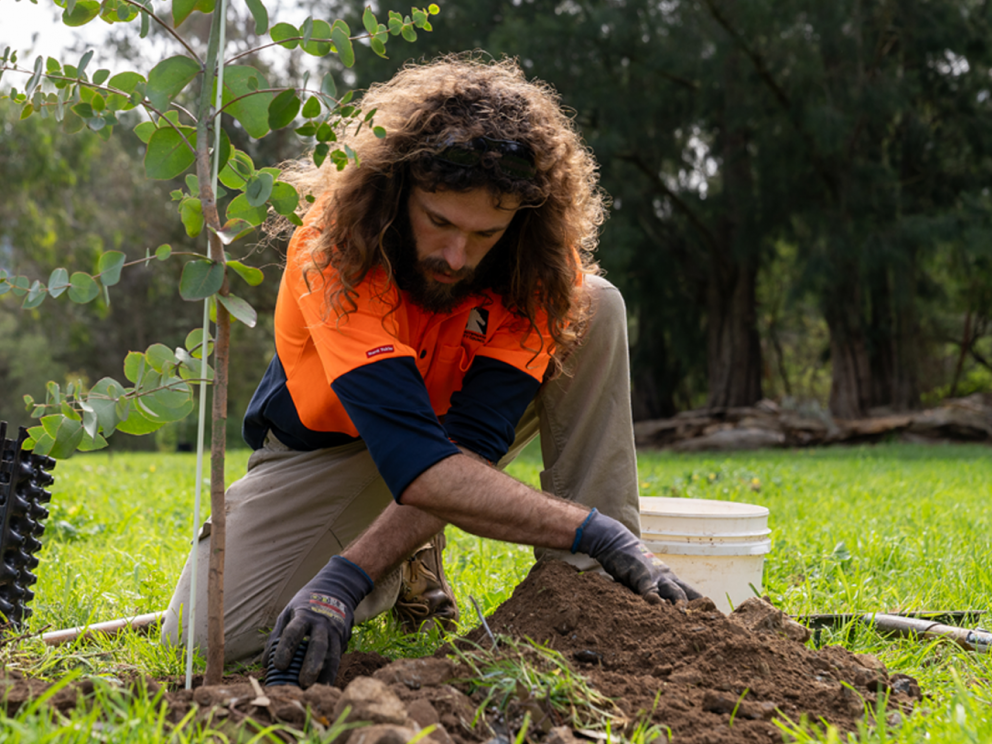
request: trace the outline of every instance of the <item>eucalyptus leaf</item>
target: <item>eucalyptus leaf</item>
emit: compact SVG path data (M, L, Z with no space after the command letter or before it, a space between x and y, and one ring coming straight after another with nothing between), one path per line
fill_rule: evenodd
M172 98L180 92L194 79L201 69L201 65L192 58L182 55L177 55L164 60L153 67L149 74L146 89L146 95L154 107L160 111L166 110Z
M185 348L190 352L192 356L198 360L202 358L201 353L203 342L203 328L198 328L189 332L184 342ZM208 332L207 337L207 356L209 357L213 351L213 338Z
M217 262L206 260L194 260L186 263L183 269L180 281L179 291L183 299L189 301L201 300L214 294L220 290L223 284L224 276L224 266Z
M117 251L106 251L98 258L98 269L100 276L101 283L106 287L113 286L119 283L122 268L125 262L126 258L124 253Z
M70 287L67 269L59 267L52 271L48 281L48 292L53 298L57 298Z
M96 0L75 0L75 4L71 9L67 8L62 15L62 23L67 26L72 27L77 27L85 25L94 19L99 15L101 8L100 2Z
M261 36L267 32L269 20L267 11L261 0L246 0L249 9L255 22L255 32L257 36Z
M117 381L108 377L104 377L93 386L87 395L86 402L96 414L100 429L107 434L112 433L120 420L117 413L117 403L125 394L125 388Z
M255 207L259 207L264 205L268 199L272 191L274 183L274 179L271 174L263 172L258 172L247 184L245 191L245 195L250 206Z
M300 100L294 89L286 89L273 99L268 108L268 124L271 130L281 129L291 124L299 112L301 107Z
M209 229L217 234L224 246L229 245L246 236L255 230L255 226L245 220L235 219L231 219L226 222L220 230L214 230L211 226ZM232 267L232 262L228 262L228 266Z
M257 321L257 316L256 312L248 302L232 294L226 296L218 294L217 299L228 311L232 316L243 323L250 328L254 327Z
M249 83L253 78L256 82L256 87L267 88L268 84L261 72L252 67L244 65L232 65L225 68L223 102L225 112L237 120L251 137L258 139L265 136L269 132L268 119L268 107L274 96L272 93L263 93L253 92Z
M227 266L246 282L250 286L259 286L264 280L264 274L259 268L248 266L237 260L231 260L227 262Z
M90 302L98 296L100 292L100 286L92 276L83 272L74 272L70 279L70 286L68 292L71 301L80 304L84 304Z
M146 175L151 179L167 180L180 175L190 167L195 161L195 152L192 148L188 136L186 142L178 130L166 126L158 129L153 133L149 141L144 161ZM188 127L183 127L184 133L191 136L195 130Z
M350 68L355 65L355 55L348 28L343 22L337 21L331 31L331 36L342 63L345 67Z
M299 45L299 41L300 33L298 29L290 24L286 23L278 23L270 29L270 36L273 41L288 49L296 49Z

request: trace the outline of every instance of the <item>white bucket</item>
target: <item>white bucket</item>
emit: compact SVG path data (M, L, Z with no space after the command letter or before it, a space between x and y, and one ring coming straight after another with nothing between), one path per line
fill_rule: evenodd
M726 501L656 497L640 498L640 509L643 543L678 575L714 601L719 610L726 613L754 594L752 587L760 593L764 558L771 548L770 531L767 526L769 510L763 506Z

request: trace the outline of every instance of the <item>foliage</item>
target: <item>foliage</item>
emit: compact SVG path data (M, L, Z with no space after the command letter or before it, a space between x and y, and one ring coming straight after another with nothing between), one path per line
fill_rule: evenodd
M185 301L207 300L246 325L253 326L258 316L250 304L227 289L228 268L252 287L263 281L261 271L225 255L221 249L246 236L273 212L298 225L299 196L275 168L256 168L249 154L232 145L232 138L221 125L221 113L230 117L248 136L257 139L302 120L295 133L317 139L312 158L318 166L328 157L340 169L358 158L348 147L335 147L335 130L347 126L372 126L381 137L386 133L374 125L374 112L362 112L350 90L339 97L332 73L327 74L312 88L307 74L298 88L272 88L258 68L224 59L220 43L221 16L213 8L179 1L173 3L171 20L158 16L147 2L79 0L64 5L63 23L77 27L98 19L111 24L140 24L141 39L148 36L152 22L172 37L182 51L156 63L146 72L99 69L87 74L94 50L87 51L75 65L39 56L30 68L19 66L16 50L6 49L0 59L0 74L20 73L28 78L22 90L12 87L6 97L19 106L22 121L36 114L55 119L67 133L89 130L104 138L139 111L147 118L132 128L143 144L145 176L155 180L186 179L172 194L187 235L193 239L207 230L212 234L210 252L175 251L166 243L130 262L122 250L102 250L95 259L95 271L56 266L45 279L0 268L0 293L20 298L22 310L35 310L49 297L67 296L72 303L86 304L102 296L109 305L109 289L120 282L123 268L169 260L174 254L187 256L179 282L179 293ZM187 338L186 346L170 348L157 343L129 354L125 362L126 385L106 376L89 388L73 381L64 388L56 381L48 384L44 401L27 396L25 403L42 425L31 428L27 447L58 457L107 445L105 437L116 431L144 435L185 417L193 408L191 382L203 375L198 360L204 341ZM390 10L387 24L380 23L370 8L361 16L365 33L354 37L346 22L307 18L298 28L281 22L269 28L267 11L261 2L251 2L256 34L269 33L270 44L316 56L336 54L345 68L355 65L354 39L366 38L375 54L384 55L389 36L416 39L416 29L431 30L429 18L438 8L413 9L407 17ZM195 9L212 13L213 23L208 51L202 56L176 30ZM224 223L219 218L215 202L227 198ZM211 101L220 88L220 106L215 111Z

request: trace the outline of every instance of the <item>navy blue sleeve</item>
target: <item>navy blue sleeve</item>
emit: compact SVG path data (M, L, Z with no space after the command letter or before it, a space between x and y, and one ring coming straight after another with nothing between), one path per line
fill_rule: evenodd
M536 395L541 383L528 374L504 362L492 358L477 356L465 376L462 389L452 395L450 408L444 419L444 427L450 439L495 464L505 455L515 438L515 429L526 408Z
M366 444L379 471L397 502L408 485L420 474L439 461L460 452L457 446L448 439L432 408L424 381L411 357L385 359L357 368L336 379L331 386Z

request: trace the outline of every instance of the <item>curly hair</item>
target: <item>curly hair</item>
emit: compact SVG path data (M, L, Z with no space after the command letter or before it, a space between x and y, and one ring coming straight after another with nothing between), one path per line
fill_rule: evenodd
M429 191L487 188L496 196L514 195L523 205L485 263L485 285L499 295L507 307L537 330L537 314L543 309L554 350L554 374L561 371L561 361L578 341L589 312L579 289L578 275L600 272L592 256L606 212L606 199L598 184L598 166L556 93L547 83L527 80L516 60L482 60L472 54L447 55L426 63L408 63L390 81L370 86L360 104L388 134L380 139L367 125L338 139L357 153L361 165L339 171L329 160L319 169L312 166L289 167L282 177L307 194L327 193L320 235L311 243L309 272L321 272L330 265L338 276L324 288L328 307L343 315L353 308L358 285L376 267L382 267L389 283L399 285L390 244L408 238L406 200L413 186ZM442 146L465 144L478 137L517 142L532 152L536 173L530 178L499 169L499 153L489 152L473 167L457 167L435 157Z

